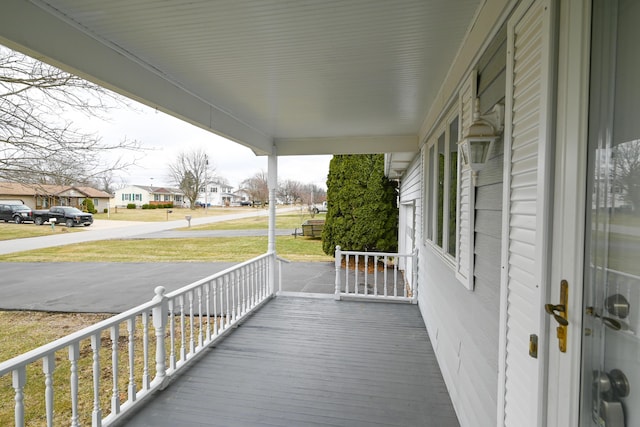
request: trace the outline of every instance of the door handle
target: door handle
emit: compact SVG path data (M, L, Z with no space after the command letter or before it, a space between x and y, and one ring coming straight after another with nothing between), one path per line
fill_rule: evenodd
M594 317L602 319L604 325L614 330L624 330L628 329L628 325L625 324L615 319L608 317L599 315L596 311L594 307L586 307L586 314Z
M560 315L566 312L566 307L561 304L556 305L550 304L545 304L545 310L548 314L552 315L557 322L562 326L568 326L568 320Z
M560 286L560 304L545 304L545 311L553 317L559 325L557 328L557 335L560 351L564 353L567 348L567 329L569 324L568 317L568 283L566 280L562 280Z

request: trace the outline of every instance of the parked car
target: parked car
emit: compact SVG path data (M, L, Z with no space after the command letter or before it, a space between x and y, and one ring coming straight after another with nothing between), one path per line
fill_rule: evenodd
M27 206L23 204L0 204L0 220L5 222L12 221L18 224L24 222L29 222L34 221L32 209Z
M34 222L37 225L41 225L47 222L63 223L68 227L72 227L76 225L90 226L93 222L93 218L92 214L80 210L74 207L64 206L56 206L46 210L37 210L33 212Z
M327 212L328 208L327 202L325 201L320 204L317 204L310 206L309 210L315 214L317 214L321 212Z

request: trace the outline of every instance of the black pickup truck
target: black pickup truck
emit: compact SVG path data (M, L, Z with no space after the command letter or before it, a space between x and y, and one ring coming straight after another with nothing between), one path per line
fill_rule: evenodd
M18 224L27 221L33 221L33 214L31 209L27 206L22 204L6 203L0 203L0 220L7 222L9 221L13 221Z
M37 210L33 212L33 220L36 225L41 225L47 222L54 222L59 224L63 223L68 227L79 225L90 226L93 222L93 218L92 214L84 212L74 207L62 206L55 206L47 210ZM55 222L51 220L55 218Z

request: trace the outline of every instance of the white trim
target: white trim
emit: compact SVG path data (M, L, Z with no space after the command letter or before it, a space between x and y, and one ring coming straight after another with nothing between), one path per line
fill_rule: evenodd
M552 254L550 302L557 301L560 280L565 279L569 284L569 320L567 353L563 354L558 351L552 335L552 326L548 332L552 338L549 346L548 391L548 402L547 425L573 427L578 426L580 407L581 344L582 334L582 291L584 259L587 171L587 152L589 75L591 16L590 3L579 0L569 0L561 3L560 18L557 113L554 218L553 222L555 227Z

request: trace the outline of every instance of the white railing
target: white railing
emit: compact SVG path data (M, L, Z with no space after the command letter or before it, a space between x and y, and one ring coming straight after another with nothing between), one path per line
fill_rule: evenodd
M277 260L275 254L265 254L166 294L164 287L156 287L153 300L0 364L0 381L11 374L15 403L14 420L15 426L36 425L107 426L119 419L156 390L164 388L172 377L192 362L201 351L229 332L232 327L271 297L275 287L273 269ZM36 419L25 419L25 409L44 401L44 413L35 415Z
M406 254L375 252L343 251L340 246L336 246L335 257L335 299L369 299L417 303L417 288L416 284L417 272L417 252ZM408 260L403 264L411 267L409 272L400 269L399 265L402 258Z

